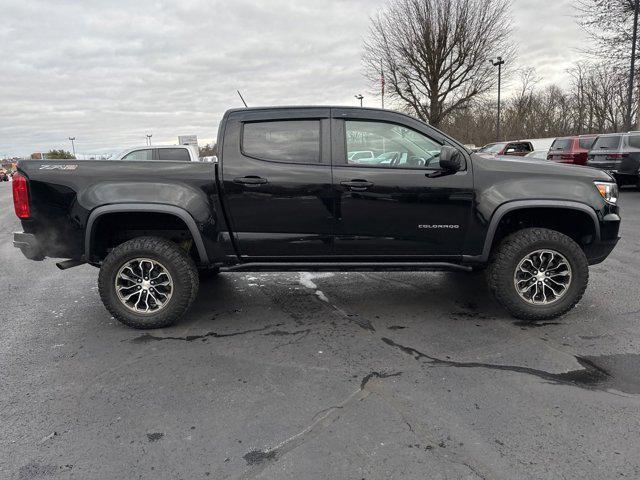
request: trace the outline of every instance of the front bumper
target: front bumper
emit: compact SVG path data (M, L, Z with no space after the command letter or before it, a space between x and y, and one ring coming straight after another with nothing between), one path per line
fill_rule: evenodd
M584 248L585 254L587 257L589 265L595 265L600 263L604 261L614 249L620 239L619 237L611 240L599 241L589 245Z
M39 261L44 259L41 247L35 235L29 233L19 232L14 232L14 236L13 243L14 247L19 248L25 257L31 260Z

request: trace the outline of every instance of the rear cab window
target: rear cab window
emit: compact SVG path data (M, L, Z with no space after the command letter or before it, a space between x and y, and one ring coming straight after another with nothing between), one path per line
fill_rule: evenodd
M321 164L321 125L319 120L288 120L286 121L258 121L244 123L241 144L242 153L247 156L261 160L277 162L308 164Z
M191 160L188 149L183 148L158 148L158 159L165 161L185 161L189 162Z

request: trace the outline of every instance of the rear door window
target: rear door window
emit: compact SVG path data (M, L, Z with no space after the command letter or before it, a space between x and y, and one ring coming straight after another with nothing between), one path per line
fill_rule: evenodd
M307 164L316 164L321 163L320 150L320 120L296 120L294 121L270 121L245 123L243 128L242 145L243 154L257 159L280 162Z
M170 161L191 161L190 156L188 150L184 148L158 148L158 156L159 160Z
M142 149L140 150L136 150L124 156L122 160L136 161L153 160L153 149Z
M621 136L602 136L597 139L592 148L594 150L607 150L618 149L620 145Z
M632 135L628 137L629 146L632 148L639 148L640 150L640 135Z
M561 151L570 150L572 146L572 140L570 139L555 139L550 149L551 150L556 150Z

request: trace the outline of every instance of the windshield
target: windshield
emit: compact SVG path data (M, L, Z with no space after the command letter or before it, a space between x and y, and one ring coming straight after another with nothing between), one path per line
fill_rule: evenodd
M492 144L489 144L481 148L478 152L487 153L499 153L506 145L506 143L496 143Z
M108 156L108 160L117 160L121 158L125 153L129 151L129 149L125 149L120 151L115 154L114 154L109 157Z

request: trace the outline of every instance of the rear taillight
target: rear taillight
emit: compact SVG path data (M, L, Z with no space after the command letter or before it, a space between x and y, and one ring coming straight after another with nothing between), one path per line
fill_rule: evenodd
M28 183L26 178L18 172L13 177L13 196L15 213L20 219L29 218L30 214Z
M613 159L625 158L628 157L628 154L610 154L609 153L608 158Z

